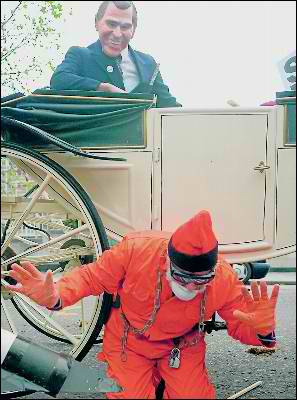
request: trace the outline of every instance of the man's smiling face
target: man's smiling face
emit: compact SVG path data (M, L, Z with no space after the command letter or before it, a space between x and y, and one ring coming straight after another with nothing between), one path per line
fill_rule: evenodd
M122 51L127 47L134 34L134 28L132 23L132 19L133 7L123 10L116 7L113 2L110 2L106 10L104 15L101 19L96 22L96 29L99 34L99 38L101 42L103 51L107 56L112 57L118 57Z

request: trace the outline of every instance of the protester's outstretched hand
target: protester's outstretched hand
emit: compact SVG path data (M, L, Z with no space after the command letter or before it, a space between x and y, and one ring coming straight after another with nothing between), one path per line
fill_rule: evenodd
M28 262L21 262L21 266L16 263L12 264L9 276L17 281L17 285L5 285L5 288L11 291L17 292L25 295L40 305L50 308L54 307L58 302L60 297L53 280L53 275L52 271L47 271L45 274L40 272L32 263Z
M252 296L246 287L241 288L246 304L246 312L235 310L233 313L234 317L241 321L243 323L255 329L256 333L264 336L274 331L276 323L275 320L275 312L279 291L279 285L274 285L272 291L271 298L268 297L268 291L266 282L260 282L260 286L257 282L251 282L251 288Z

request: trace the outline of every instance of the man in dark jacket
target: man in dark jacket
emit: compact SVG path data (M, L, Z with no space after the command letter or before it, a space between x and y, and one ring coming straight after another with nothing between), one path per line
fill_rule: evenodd
M95 26L100 39L86 48L76 46L69 49L63 62L58 66L51 79L51 88L58 90L90 90L117 93L152 93L157 95L157 107L177 107L181 106L170 93L168 88L164 83L159 70L159 66L152 56L133 50L128 44L133 37L137 26L137 11L132 1L102 1L95 18Z

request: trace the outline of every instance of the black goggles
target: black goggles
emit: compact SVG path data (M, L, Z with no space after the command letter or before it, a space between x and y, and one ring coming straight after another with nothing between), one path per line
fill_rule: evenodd
M197 276L198 275L189 274L185 272L183 272L171 263L170 264L170 271L172 278L173 278L177 281L182 284L188 284L193 283L197 285L201 285L206 284L212 280L214 278L215 274L214 268L203 275Z

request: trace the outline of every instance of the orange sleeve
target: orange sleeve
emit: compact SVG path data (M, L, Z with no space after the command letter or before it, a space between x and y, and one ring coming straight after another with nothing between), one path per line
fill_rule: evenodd
M233 311L238 310L245 312L247 311L243 295L242 296L241 290L243 283L239 281L236 273L228 263L224 263L227 269L224 281L224 291L226 295L227 300L220 310L218 310L218 314L226 321L228 334L234 339L239 341L244 344L253 345L263 345L257 337L255 330L247 326L233 316Z
M75 303L82 298L92 295L97 296L101 294L105 291L111 294L117 292L125 276L127 266L130 259L132 250L128 248L128 239L122 239L124 240L110 250L105 251L101 257L96 261L92 263L78 267L66 274L57 282L57 286L62 302L62 307L66 307Z

